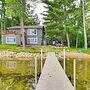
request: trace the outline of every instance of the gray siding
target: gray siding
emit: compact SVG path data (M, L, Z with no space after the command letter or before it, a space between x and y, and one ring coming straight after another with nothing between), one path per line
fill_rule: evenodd
M28 36L30 38L37 38L38 43L34 45L42 45L43 43L43 39L44 35L43 32L43 28L37 28L33 27L35 28L25 28L25 42L26 46L28 44L27 41ZM21 30L16 28L11 29L8 31L12 32L17 32L17 34L15 35L11 33L11 34L2 35L2 44L7 44L6 41L6 37L9 36L15 36L16 38L16 43L17 45L21 45L21 40L22 42L21 38L20 34L21 36ZM37 35L27 35L27 29L37 29Z
M41 29L37 29L37 33L38 43L40 45L42 45L43 41L43 30Z
M27 39L28 37L31 38L37 38L38 40L38 44L36 45L42 45L43 41L43 30L41 29L37 29L37 35L27 35ZM27 30L26 29L26 31L27 31Z
M19 35L15 36L16 38L16 44L19 45L21 44L21 39ZM7 36L2 35L2 44L8 44L6 42L6 38ZM13 36L13 35L12 34L12 36Z

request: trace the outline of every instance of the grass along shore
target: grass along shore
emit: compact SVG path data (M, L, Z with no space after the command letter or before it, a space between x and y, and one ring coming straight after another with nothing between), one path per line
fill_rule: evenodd
M25 48L27 49L23 50L22 47L15 45L4 45L0 44L0 51L3 50L7 51L18 52L16 53L22 52L35 53L40 53L41 47L44 53L45 52L53 52L62 50L64 48L57 48L54 46L49 45L45 46L30 46ZM90 49L89 47L86 51L84 48L76 48L78 49L74 48L66 48L69 49L71 51L77 52L77 50L81 50L81 52L88 54L90 54Z
M17 52L17 53L21 52L34 53L40 53L42 47L43 52L53 52L57 49L55 47L51 46L29 46L24 49L26 50L23 50L21 46L13 45L0 45L0 51L3 50L8 51Z

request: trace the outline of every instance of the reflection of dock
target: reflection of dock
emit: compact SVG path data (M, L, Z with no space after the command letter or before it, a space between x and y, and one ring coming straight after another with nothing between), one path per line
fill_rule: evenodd
M46 61L43 68L41 75L41 76L37 85L37 86L36 90L74 90L74 88L67 77L64 71L58 61L54 53L48 53L47 58L46 56Z

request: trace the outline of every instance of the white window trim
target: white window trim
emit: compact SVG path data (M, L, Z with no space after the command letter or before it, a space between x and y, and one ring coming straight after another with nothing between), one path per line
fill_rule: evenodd
M27 44L38 44L38 38L36 37L28 37L27 40ZM35 41L36 38L36 42L33 42L32 41L31 39L33 39ZM29 40L30 42L29 42L28 43L28 38Z
M6 39L6 44L16 44L16 37L14 36L7 36ZM15 38L15 42L11 43L12 42L7 42L8 37L9 38Z
M32 35L33 36L37 35L37 29L27 29L27 35ZM36 30L36 34L31 33L33 32L31 31Z

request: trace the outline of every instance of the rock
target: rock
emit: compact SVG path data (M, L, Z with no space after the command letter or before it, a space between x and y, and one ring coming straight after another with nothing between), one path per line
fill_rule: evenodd
M23 60L28 60L35 57L40 58L40 53L30 53L22 52L18 53L9 51L0 51L0 58L5 58L3 57L7 58L11 58L16 59L14 58L22 60L25 59ZM47 57L45 56L47 55L43 54L43 58Z

